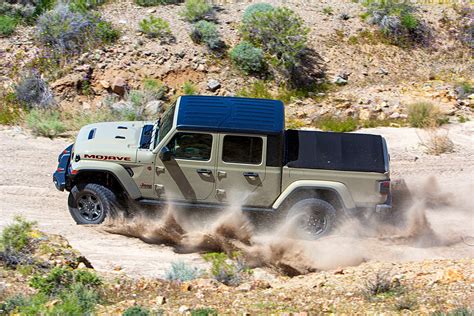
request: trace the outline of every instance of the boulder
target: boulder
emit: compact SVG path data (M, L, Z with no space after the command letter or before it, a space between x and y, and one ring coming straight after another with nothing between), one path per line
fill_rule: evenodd
M221 86L220 82L218 80L212 79L208 81L207 86L207 87L209 91L214 92L218 90Z
M112 91L118 95L120 96L124 96L128 89L128 85L126 81L126 80L121 77L117 77L113 82L111 86Z

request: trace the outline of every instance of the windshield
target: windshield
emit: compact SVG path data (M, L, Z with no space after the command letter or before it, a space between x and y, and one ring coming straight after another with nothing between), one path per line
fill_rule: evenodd
M155 146L159 144L166 136L170 131L172 127L174 119L175 109L175 104L173 104L164 114L161 119L160 124L156 133Z

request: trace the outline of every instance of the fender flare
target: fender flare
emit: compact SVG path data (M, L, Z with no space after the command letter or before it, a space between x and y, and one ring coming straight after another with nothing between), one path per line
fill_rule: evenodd
M272 206L273 209L278 209L282 205L284 201L294 193L298 191L319 189L320 190L326 190L334 192L338 197L342 205L346 211L354 210L356 206L350 193L346 186L340 182L327 181L311 180L300 180L292 183L283 191L277 199Z
M88 161L82 160L76 163L73 167L74 170L77 171L77 175L86 172L94 172L94 171L107 173L113 176L122 187L124 191L128 194L131 199L137 199L142 196L140 191L137 185L133 179L127 171L122 165L114 163L109 162L97 161Z

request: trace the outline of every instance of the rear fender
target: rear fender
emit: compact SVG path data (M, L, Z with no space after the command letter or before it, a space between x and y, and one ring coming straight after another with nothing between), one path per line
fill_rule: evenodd
M272 206L273 209L277 209L292 195L298 192L304 191L325 190L333 192L339 197L339 201L346 211L354 210L356 206L350 193L347 187L343 183L337 182L328 181L308 180L300 180L292 183L283 191L279 197Z

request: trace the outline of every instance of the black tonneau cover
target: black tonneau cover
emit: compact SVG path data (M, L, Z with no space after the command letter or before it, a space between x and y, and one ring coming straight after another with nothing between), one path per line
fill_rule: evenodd
M383 138L378 135L347 133L322 132L298 130L287 130L285 133L285 146L286 166L293 168L301 168L352 171L386 173L386 163L385 159L388 159Z

